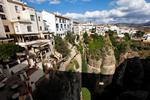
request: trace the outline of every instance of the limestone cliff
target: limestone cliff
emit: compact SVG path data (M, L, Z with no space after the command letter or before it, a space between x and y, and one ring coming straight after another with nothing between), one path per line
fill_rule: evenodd
M98 55L100 56L95 58L88 55L91 55L89 54L87 55L88 63L88 73L100 73L106 75L113 75L115 71L116 67L116 61L114 53L114 50L111 43L109 39L109 37L105 37L104 41L105 45L103 46L102 50L96 51L99 52L98 54L100 53L102 55Z

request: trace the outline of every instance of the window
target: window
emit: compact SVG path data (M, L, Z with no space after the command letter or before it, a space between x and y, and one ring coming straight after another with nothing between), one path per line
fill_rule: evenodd
M4 6L0 5L0 12L4 12L3 7Z
M2 14L0 14L0 18L4 20L6 20L6 16Z
M16 31L19 32L19 28L20 27L16 26Z
M40 26L40 30L42 30L42 26Z
M61 23L61 19L59 19L59 23Z
M30 32L32 31L31 26L27 26L27 31Z
M19 10L18 6L15 6L15 7L16 12L20 11Z
M56 28L59 28L59 26L60 25L56 24Z
M38 18L39 21L41 21L40 15Z
M65 23L65 19L63 19L63 23Z
M46 32L48 29L48 27L45 27Z
M18 16L17 19L20 20L20 16Z
M61 28L63 28L63 25L61 23Z
M64 28L66 28L66 24L64 24Z
M23 11L26 10L24 7L22 9Z
M35 21L34 16L35 15L30 15L31 21Z
M5 32L10 32L9 27L10 26L4 25Z

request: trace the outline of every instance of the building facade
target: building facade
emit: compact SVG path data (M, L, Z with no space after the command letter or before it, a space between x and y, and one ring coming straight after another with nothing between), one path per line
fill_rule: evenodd
M42 11L43 21L44 19L45 25L45 29L52 33L54 33L55 37L56 35L61 37L64 38L68 31L69 33L69 31L72 32L73 31L72 26L73 28L73 24L71 19L64 17L63 16L52 13L50 13L46 11Z
M6 13L6 4L5 6L4 0L0 0L0 43L7 43L12 41L15 40L11 38L8 34L14 34L14 29L12 24L8 19Z
M38 36L39 35L38 31L38 27L37 22L36 13L34 9L28 6L24 3L19 0L4 0L4 4L6 9L6 14L8 19L12 24L15 31L15 34L8 34L11 36L15 38L17 42L24 42L29 40L30 41L32 37L32 40Z

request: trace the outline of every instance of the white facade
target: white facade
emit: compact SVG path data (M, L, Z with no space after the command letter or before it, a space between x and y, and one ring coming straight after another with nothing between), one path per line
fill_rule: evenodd
M73 21L73 32L76 34L80 35L79 24L78 22Z
M6 38L6 36L5 32L1 18L0 19L0 38Z
M19 1L21 0L4 0L4 3L6 12L5 12L8 19L9 20L10 20L13 25L14 31L15 29L15 34L35 34L39 33L38 28L37 21L38 23L36 16L37 18L35 10L33 8L29 7L25 4L22 2Z
M14 32L13 26L12 25L8 19L6 13L6 6L4 2L6 0L0 0L0 37L6 37L7 34L13 34Z
M150 41L150 32L149 34L145 34L143 37L144 39Z
M91 23L80 23L79 26L79 35L81 35L85 32L86 32L90 35L91 33L92 35L91 30L96 28L96 25L95 24L90 22Z
M44 11L42 11L42 15L44 22L45 26L44 24L45 28L45 30L49 31L48 32L56 34L56 28L55 15L51 13Z
M43 21L44 19L45 25L45 29L52 33L54 33L55 37L57 35L63 38L64 38L68 31L72 31L72 26L73 28L72 23L72 21L68 18L62 16L47 12L48 11L42 11Z
M37 23L38 27L38 33L41 33L46 32L44 28L44 24L43 20L42 13L38 12L36 12Z
M71 33L72 29L72 21L69 19L65 17L57 15L55 15L56 25L56 35L61 36L63 39L69 30Z

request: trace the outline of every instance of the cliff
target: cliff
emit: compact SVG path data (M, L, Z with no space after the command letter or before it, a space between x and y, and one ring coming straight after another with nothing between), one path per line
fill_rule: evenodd
M104 39L103 37L103 42L104 44L102 48L97 48L96 51L92 51L97 53L93 56L94 55L90 52L89 51L87 55L88 63L88 71L86 72L91 73L100 73L104 75L113 75L115 71L116 67L115 68L116 62L115 56L114 54L114 50L112 46L111 42L108 36L107 35ZM96 45L95 43L94 45Z

